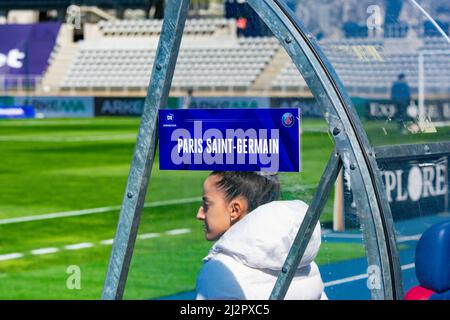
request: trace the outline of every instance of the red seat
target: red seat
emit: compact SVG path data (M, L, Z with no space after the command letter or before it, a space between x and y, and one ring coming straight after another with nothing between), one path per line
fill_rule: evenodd
M419 286L415 286L408 291L404 298L406 300L429 300L429 298L436 292L427 289L423 287Z

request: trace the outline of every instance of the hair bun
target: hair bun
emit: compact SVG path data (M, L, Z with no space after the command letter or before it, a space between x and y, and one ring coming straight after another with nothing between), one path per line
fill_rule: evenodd
M268 180L276 183L279 184L278 177L278 176L277 172L273 172L257 171L256 174L265 178Z
M268 176L276 176L277 174L277 172L260 171L259 171L255 171L255 173L261 176L267 177Z

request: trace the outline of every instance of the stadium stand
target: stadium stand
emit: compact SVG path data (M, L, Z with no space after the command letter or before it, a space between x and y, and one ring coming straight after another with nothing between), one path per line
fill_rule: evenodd
M403 40L404 46L399 46L398 42L402 40L397 39L394 46L391 41L349 39L338 42L320 42L321 46L335 68L340 78L350 93L356 95L362 92L370 94L385 96L389 94L391 84L400 73L404 73L413 92L418 92L418 60L420 51L425 52L448 48L448 44L431 39L425 39L417 44L422 49L418 51L415 46L411 46L411 40ZM450 51L447 50L441 54L432 55L425 60L424 73L428 93L436 94L449 92L448 81L450 77ZM288 61L272 84L273 87L303 87L304 83L298 71L291 61Z
M428 38L424 38L422 49L431 50L448 50L448 43L443 39L439 37L426 37Z
M221 19L189 19L186 25L186 33L181 50L173 81L173 90L185 91L189 88L194 88L196 92L227 91L250 92L256 90L265 90L276 94L288 91L307 92L307 85L290 59L281 60L277 53L283 51L275 38L268 37L256 38L235 38L232 20ZM74 91L80 90L113 91L131 90L144 92L148 83L162 21L156 20L115 21L100 21L96 26L99 31L97 38L88 40L79 45L79 53L75 55L59 89ZM391 85L399 73L405 73L414 94L418 89L418 50L437 50L447 47L442 41L429 38L413 40L409 39L367 39L323 40L320 44L352 96L362 93L380 97L388 97ZM447 55L437 55L426 60L425 71L428 93L448 93L450 89L443 85L450 75L450 63ZM399 46L398 41L404 41L406 46Z
M187 87L204 88L220 86L227 87L249 87L269 61L276 48L264 38L256 41L242 41L235 45L208 48L200 47L185 47L181 50L173 81L173 87ZM86 43L73 62L64 80L63 88L71 88L90 87L94 88L105 87L132 87L143 88L147 86L156 50L143 48L140 41L123 41L127 49L115 48L116 40L109 44L105 41L101 46L96 43Z
M194 36L191 38L185 37L180 53L173 81L173 87L183 89L192 87L196 89L206 90L218 87L240 90L247 90L263 71L279 48L276 38L244 38L238 39L228 36L218 40L207 35L228 24L226 19L213 19L206 22L204 18L201 24L196 20L190 20L187 24L187 33ZM102 39L88 40L79 44L79 52L74 58L61 86L62 90L85 89L118 89L125 88L143 90L147 87L155 53L158 35L162 23L145 21L141 23L125 24L121 22L99 23L99 28L103 36ZM129 38L121 36L131 34L145 34L157 36L142 38ZM140 26L147 26L146 32Z
M148 35L159 35L162 25L162 20L115 20L111 21L99 21L98 26L103 35L108 36L125 36ZM218 30L228 28L230 24L233 25L233 20L222 18L215 19L189 19L186 23L184 30L185 34L198 34L211 35L217 32Z
M236 36L235 20L222 18L204 18L200 19L189 19L186 23L185 33L172 84L172 93L184 95L191 87L197 94L248 95L264 92L275 96L295 93L301 96L310 96L306 83L276 39L272 37L241 38ZM161 20L142 19L138 20L110 20L84 24L85 40L74 43L70 36L71 30L67 24L62 27L47 72L36 83L36 91L57 94L89 94L106 95L126 95L128 91L133 95L145 96L162 24ZM388 98L392 83L400 73L404 73L414 95L418 92L418 67L419 51L428 54L424 67L427 94L449 94L450 64L448 46L441 38L357 38L319 41L321 47L333 65L350 94L356 96L362 94L376 98Z
M272 87L281 89L293 87L294 88L305 87L306 84L300 73L293 63L289 61L290 62L286 63L279 73L278 75L272 83Z

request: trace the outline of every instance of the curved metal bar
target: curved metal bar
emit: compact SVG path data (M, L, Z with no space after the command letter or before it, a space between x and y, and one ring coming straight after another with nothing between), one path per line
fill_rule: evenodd
M368 262L369 266L376 266L380 268L380 286L371 287L372 299L402 299L402 284L400 267L392 217L381 179L381 175L376 163L375 154L369 143L358 117L344 88L333 68L319 47L301 24L293 16L285 5L276 0L248 0L249 4L259 15L279 40L288 53L305 80L321 108L335 142L337 150L341 156L347 172L351 172L350 177L351 184L356 186L353 190L364 237Z

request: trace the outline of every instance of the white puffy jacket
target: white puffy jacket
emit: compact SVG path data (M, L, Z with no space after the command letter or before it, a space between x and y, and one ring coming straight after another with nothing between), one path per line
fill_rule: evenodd
M222 236L213 246L204 260L204 264L197 279L197 299L236 299L261 300L268 299L284 262L308 207L304 202L297 200L291 201L274 201L261 206L251 212L225 232ZM315 299L327 299L323 291L324 287L318 267L314 261L321 243L321 235L320 224L318 223L286 295L285 299L296 299L300 300Z

